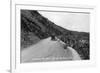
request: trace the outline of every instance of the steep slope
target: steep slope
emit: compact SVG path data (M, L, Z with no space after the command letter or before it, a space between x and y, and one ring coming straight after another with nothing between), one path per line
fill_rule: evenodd
M81 32L74 31L68 30L59 26L52 22L48 19L44 17L40 14L39 15L38 11L32 10L21 10L21 47L22 49L34 44L35 44L41 40L49 37L52 35L54 35L60 39L64 42L69 46L74 48L80 55L82 58L83 59L89 59L89 33Z

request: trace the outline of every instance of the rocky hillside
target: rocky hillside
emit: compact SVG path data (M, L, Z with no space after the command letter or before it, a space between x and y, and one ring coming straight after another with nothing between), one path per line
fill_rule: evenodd
M80 32L68 30L59 26L52 22L51 21L40 14L39 13L38 11L32 10L21 10L21 49L25 48L36 43L41 40L49 37L52 35L54 35L61 39L64 42L69 46L73 47L80 55L82 58L83 59L89 59L89 33L84 32Z

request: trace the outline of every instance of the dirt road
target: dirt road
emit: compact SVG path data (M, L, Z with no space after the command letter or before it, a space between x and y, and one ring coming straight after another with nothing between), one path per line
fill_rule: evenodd
M73 48L69 47L66 49L63 48L64 45L62 45L64 44L58 41L52 41L51 38L46 38L48 39L45 39L34 45L24 49L24 50L21 51L21 60L22 64L24 62L29 62L40 61L44 61L59 60L81 60L80 56L79 55Z

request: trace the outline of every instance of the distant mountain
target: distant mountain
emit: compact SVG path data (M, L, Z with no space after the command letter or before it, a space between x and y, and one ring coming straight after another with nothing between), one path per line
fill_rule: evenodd
M34 44L43 39L50 37L52 35L54 35L59 38L69 46L73 47L80 55L83 59L89 59L89 43L90 45L89 40L89 33L84 32L80 32L68 30L59 26L52 22L48 19L40 14L38 11L32 10L21 10L21 47L22 49Z

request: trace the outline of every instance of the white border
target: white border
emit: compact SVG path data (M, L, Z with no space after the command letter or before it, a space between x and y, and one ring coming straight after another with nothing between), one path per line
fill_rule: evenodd
M12 2L12 8L11 13L12 11L11 18L11 72L17 72L15 73L20 72L29 71L42 70L51 69L49 70L54 69L60 69L73 68L71 67L75 68L78 67L76 68L85 67L94 66L96 61L95 56L96 56L95 53L96 49L95 51L95 33L94 29L95 25L94 26L95 22L94 24L95 18L95 11L93 7L86 8L84 7L71 6L71 5L67 7L68 6L59 6L59 3L57 6L53 5L47 6L46 8L46 5L44 4L45 6L42 6L43 4L40 6L41 5L32 4L34 5L30 4L31 5L27 4L29 5L25 4L27 5L23 4L25 5L21 4L14 4L18 2ZM32 63L20 64L20 9L40 10L42 9L43 10L48 10L61 11L65 11L80 12L89 12L90 14L90 44L91 42L90 49L90 54L91 52L90 57L92 59L85 61L62 61L58 62L60 61L54 62L48 62L36 63Z

